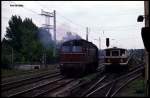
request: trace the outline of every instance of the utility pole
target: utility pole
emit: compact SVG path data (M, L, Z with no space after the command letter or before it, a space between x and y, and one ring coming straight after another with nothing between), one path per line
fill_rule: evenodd
M101 40L99 36L99 51L101 48Z
M13 66L13 55L14 57L13 51L13 47L12 49L12 53L11 58L12 64Z
M88 26L86 29L86 39L88 42Z
M53 33L54 31L54 54L52 55L56 56L56 12L55 9L53 13L55 14L53 14L54 20L53 18L54 22L54 26L53 31L54 29Z
M46 66L44 67L47 68L48 67L46 61L46 49L43 49L43 53L42 60L42 64Z
M139 22L143 22L144 17L145 19L145 27L143 27L141 31L141 35L143 40L143 42L145 49L145 62L146 60L145 69L145 82L146 88L145 86L146 92L146 96L150 96L149 89L150 83L149 85L150 81L149 78L150 80L149 73L149 68L150 60L149 62L150 52L150 47L149 49L150 45L149 42L150 44L149 37L148 39L150 29L149 24L149 1L144 1L144 15L140 15L137 20Z
M55 9L52 13L41 10L41 15L45 16L45 21L44 28L48 30L49 34L51 29L53 30L53 35L54 33L53 38L54 36L53 40L54 38L54 44L53 55L55 58L56 54L56 13ZM50 17L51 18L53 19L53 24L51 25Z
M149 83L150 80L148 79L150 79L149 74L149 68L150 64L149 66L150 62L149 59L150 55L149 51L146 51L145 49L146 56L146 60L145 71L146 85L146 95L149 96L150 96L149 89L150 84ZM149 27L149 1L144 1L144 12L146 17L145 18L145 27ZM148 33L147 31L146 33Z
M46 49L44 49L44 56L43 54L44 58L44 64L46 68L47 68L46 64L47 66L46 61Z

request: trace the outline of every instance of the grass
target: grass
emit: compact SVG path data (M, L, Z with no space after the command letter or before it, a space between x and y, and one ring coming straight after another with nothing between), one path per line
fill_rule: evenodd
M119 95L120 96L126 96L129 97L127 96L131 97L135 96L136 97L144 97L145 95L145 88L144 79L143 78L139 78L135 80L130 83L124 88L123 87L123 91L122 89Z
M1 74L2 78L14 76L27 73L28 72L30 71L26 71L14 69L1 69Z
M56 69L56 65L48 65L48 68L44 69L38 69L26 70L12 69L1 69L1 78L13 77L14 76L19 76L27 74L37 73L42 71L51 70L52 70L52 71Z
M96 77L98 75L95 73L91 73L93 74L90 74L80 79L84 80L89 81Z

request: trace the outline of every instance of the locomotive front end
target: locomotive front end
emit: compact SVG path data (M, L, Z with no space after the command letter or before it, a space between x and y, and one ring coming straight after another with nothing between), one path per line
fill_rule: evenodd
M60 59L60 65L59 63L60 67L60 70L62 74L71 75L75 74L73 75L75 75L84 73L85 61L85 55L86 55L84 51L83 52L82 44L76 41L77 42L73 42L71 41L67 43L64 43L61 48Z

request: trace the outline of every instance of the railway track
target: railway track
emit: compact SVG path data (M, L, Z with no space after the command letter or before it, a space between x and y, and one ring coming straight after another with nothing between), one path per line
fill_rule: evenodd
M69 79L64 77L60 75L52 77L51 78L52 74L50 75L48 77L48 75L39 80L35 82L32 81L32 83L28 84L22 86L9 89L8 89L4 91L2 91L2 96L5 97L35 97L44 96L48 97L53 96L51 97L62 96L67 96L71 93L69 91L75 88L81 84L81 78L75 79ZM86 82L82 82L82 84L84 83Z
M74 79L68 79L70 80L66 80L68 81L60 85L61 84L57 83L53 85L53 89L51 88L50 88L46 91L43 93L39 95L42 97L64 97L69 95L70 94L70 90L75 86L79 84L79 81Z
M94 93L98 91L97 90L101 89L107 86L108 84L109 86L109 82L112 81L117 77L119 76L117 74L111 75L107 74L107 75L102 76L102 78L101 78L93 85L82 94L82 97L85 97L83 96L88 97L94 94L96 94ZM103 90L101 93L102 94L105 92L107 92ZM101 95L100 94L100 96L101 96ZM92 97L93 97L94 96L92 96Z
M62 78L59 77L55 78L57 77L45 80L40 81L30 84L24 85L20 87L15 88L7 90L7 91L2 92L2 96L6 97L10 97L21 96L26 93L31 91L35 89L37 89L50 83L53 83L62 79Z
M12 81L20 80L26 78L38 76L44 74L46 74L52 72L50 73L60 72L57 70L48 70L46 71L36 72L28 74L24 74L19 76L14 76L10 77L2 78L1 83L6 83Z
M122 88L131 81L132 81L140 76L141 76L141 70L145 68L143 66L139 66L139 69L138 67L132 68L133 69L129 71L129 73L124 75L114 74L113 75L101 73L102 72L98 71L96 76L89 80L84 81L83 82L81 78L77 79L68 79L60 75L58 72L42 74L38 76L28 78L6 83L2 85L2 96L7 97L49 97L65 97L72 96L73 93L77 91L84 86L86 86L89 88L84 89L83 92L80 92L79 97L96 97L100 96L111 97L115 96L120 90ZM87 85L93 81L95 78L96 80L92 85L88 86ZM99 80L96 79L100 78L99 79Z
M113 93L112 93L110 97L114 97L117 93L119 93L120 90L132 81L140 77L142 74L140 74L142 73L138 74L133 77L131 77L131 78L124 81L123 80L123 84L122 82L121 85L119 85L118 89L116 86L116 88Z
M43 84L43 82L41 85L31 88L33 89L26 90L26 92L18 93L20 94L14 95L18 97L18 96L29 97L36 97L43 96L49 92L54 91L54 90L64 86L73 81L73 79L65 79L62 77L63 78L59 78L55 80L51 81L49 81Z
M108 76L104 76L98 80L99 81L94 84L88 89L84 92L83 91L82 97L86 96L87 97L97 97L101 96L106 97L112 97L116 95L119 91L119 90L132 81L137 78L141 76L142 74L142 70L145 68L142 66L141 65L138 69L137 67L133 70L132 68L132 71L131 71L127 74L119 76L120 77L116 76L115 78L110 78L110 80ZM106 81L107 80L109 81Z
M62 97L70 95L71 92L70 91L75 88L76 88L76 86L80 85L80 78L78 79L69 79L62 76L57 76L59 77L54 77L50 79L39 81L35 83L19 87L19 88L12 89L2 93L2 96L7 97L59 97L57 96ZM83 82L82 83L83 85Z
M39 81L45 79L54 77L60 75L60 73L56 71L54 72L50 72L52 73L48 72L44 73L36 74L34 76L32 75L28 77L22 78L21 79L19 78L13 81L11 81L3 82L1 85L1 89L2 91L6 91L10 89L16 88L20 86L28 84Z
M70 90L74 89L78 86L82 84L86 84L84 83L89 82L91 81L85 81L81 83L81 79L67 79L59 74L58 72L49 73L45 72L47 73L38 74L33 77L30 76L22 79L23 78L16 80L12 81L8 81L5 83L1 84L2 88L2 93L1 93L3 97L13 97L17 96L28 97L47 96L67 96L71 93L68 93L68 90Z

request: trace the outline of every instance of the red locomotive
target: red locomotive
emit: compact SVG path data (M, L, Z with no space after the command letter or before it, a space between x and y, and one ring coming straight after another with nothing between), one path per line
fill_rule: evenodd
M82 39L74 39L76 40L72 40L64 42L61 47L60 52L60 71L62 74L69 75L81 76L81 75L96 71L96 70L98 66L98 48L92 43Z

